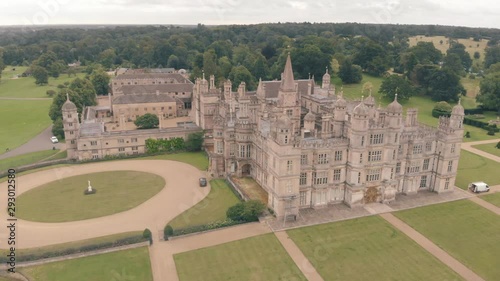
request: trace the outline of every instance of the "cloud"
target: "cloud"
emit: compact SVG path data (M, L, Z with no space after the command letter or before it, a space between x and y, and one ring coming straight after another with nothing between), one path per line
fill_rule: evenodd
M49 3L62 3L57 11L49 15L47 23L52 24L193 24L201 23L208 24L227 24L277 22L300 22L304 21L315 22L350 22L373 23L430 24L496 27L500 29L500 4L493 0L487 0L476 2L461 0L374 0L370 1L360 0L318 0L314 1L300 0L256 0L250 1L240 0L88 0L19 0L15 1L1 1L0 8L0 24L22 24L25 20L44 13L43 5Z

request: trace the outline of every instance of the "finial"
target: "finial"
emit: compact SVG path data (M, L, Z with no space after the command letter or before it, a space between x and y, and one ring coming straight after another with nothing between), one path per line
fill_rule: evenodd
M309 79L308 77L309 81L311 78L311 73L309 71L308 75Z
M458 105L461 105L461 98L460 96L458 103Z
M328 66L326 66L326 72L324 73L328 74Z
M69 93L67 91L66 95L67 97L67 101L69 101Z
M369 95L371 98L372 94L372 89L370 87L369 91Z
M202 70L202 75L204 81L205 79L205 75L204 70Z
M364 100L364 95L362 95L361 100L362 103Z
M395 96L394 101L397 101L398 94L396 92Z

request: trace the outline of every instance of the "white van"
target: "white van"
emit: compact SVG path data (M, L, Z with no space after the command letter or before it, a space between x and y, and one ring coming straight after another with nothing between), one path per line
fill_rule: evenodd
M469 184L468 188L475 193L484 192L488 192L490 189L488 185L486 183L482 182L474 182Z

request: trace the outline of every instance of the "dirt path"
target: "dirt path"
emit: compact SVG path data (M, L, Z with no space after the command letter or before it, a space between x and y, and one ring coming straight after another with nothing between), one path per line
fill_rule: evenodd
M173 257L174 254L198 249L217 245L238 240L263 234L269 233L270 229L263 223L250 223L214 231L163 242L154 243L150 250L150 254L154 279L156 281L179 281Z
M492 139L494 140L490 140L471 142L465 142L461 144L461 148L465 150L481 156L492 160L500 163L500 157L494 155L483 151L472 147L472 146L476 145L492 143L496 143L500 141L500 139Z
M434 256L460 275L466 280L471 281L485 281L483 279L450 255L435 244L427 238L391 214L389 213L380 214L380 216L404 233L409 237Z
M301 251L291 238L287 235L286 231L274 232L277 238L293 260L297 266L305 276L307 280L312 281L323 281L323 279L316 270L310 262Z
M200 201L209 193L210 188L199 188L198 183L198 178L204 176L203 172L190 165L181 162L161 160L131 160L129 161L121 161L105 162L83 165L64 167L37 172L19 177L17 181L17 196L40 185L67 177L103 171L130 170L148 172L159 175L165 179L167 185L159 193L140 205L130 210L112 215L88 220L60 223L43 223L20 220L17 221L17 248L24 248L38 247L86 239L130 231L142 230L148 228L155 234L159 233L168 221ZM6 209L7 195L7 183L0 183L0 200L2 209ZM0 234L0 248L7 248L6 242L7 232L2 230ZM0 212L0 221L7 221L7 212Z

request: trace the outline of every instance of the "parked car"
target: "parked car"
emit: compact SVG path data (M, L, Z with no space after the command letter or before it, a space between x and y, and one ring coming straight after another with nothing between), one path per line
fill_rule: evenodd
M54 136L50 138L51 142L54 143L58 143L58 141L57 137Z
M477 193L483 192L487 192L491 189L490 188L486 183L482 182L473 182L468 185L468 187L472 192Z
M200 187L204 187L207 186L207 179L205 178L201 178L200 177L199 182Z

